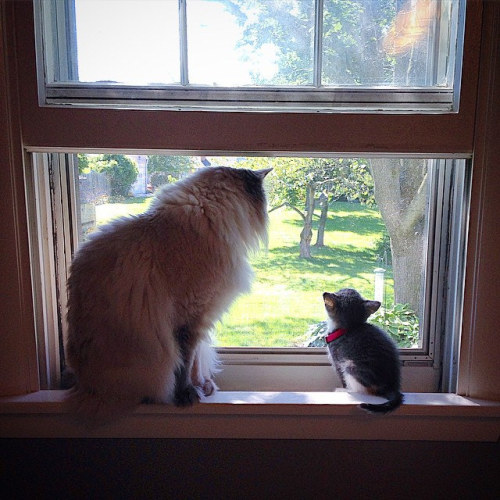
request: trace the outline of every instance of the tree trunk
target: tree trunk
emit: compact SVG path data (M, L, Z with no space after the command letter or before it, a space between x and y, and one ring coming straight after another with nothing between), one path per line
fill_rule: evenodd
M391 238L391 248L393 261L394 293L395 303L409 304L412 310L419 314L421 302L423 281L425 276L423 263L423 245L424 241L422 233L416 233L413 235L407 235L402 238L400 237Z
M392 261L393 267L395 302L409 304L412 309L419 314L420 308L423 278L425 273L423 253L425 212L427 204L427 192L426 185L427 171L424 160L408 159L403 160L395 159L372 159L371 163L374 186L375 198L391 240Z
M306 200L306 211L304 221L304 225L300 235L300 257L308 259L312 257L311 252L312 228L312 221L314 209L314 185L311 183L307 185Z
M320 218L318 228L317 237L315 245L317 247L324 247L324 235L327 218L328 212L328 197L323 193L320 194L319 201L321 209Z

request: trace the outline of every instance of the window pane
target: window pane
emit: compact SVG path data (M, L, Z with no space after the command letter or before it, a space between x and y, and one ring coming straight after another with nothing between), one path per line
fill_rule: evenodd
M189 77L190 83L197 84L227 86L312 84L313 70L314 0L298 0L279 2L263 0L226 2L222 0L188 0L187 9Z
M452 9L451 0L356 0L345 2L334 0L325 0L323 22L323 67L322 76L324 85L347 85L407 87L442 86L450 84L446 63L446 56L451 48L450 32L448 25ZM456 7L452 15L456 15Z
M80 235L83 240L99 225L117 216L140 213L148 207L154 191L165 183L173 182L205 164L255 168L274 167L266 179L270 215L269 244L250 259L256 274L252 292L237 299L216 330L219 346L299 347L324 345L325 315L321 293L349 287L357 289L365 298L380 300L383 308L371 318L390 332L401 347L414 348L421 347L425 308L425 279L433 161L417 159L305 158L237 158L178 156L79 155L79 193L81 213Z
M460 76L463 39L465 0L164 0L41 0L36 3L38 66L40 101L45 104L65 104L147 107L196 110L303 112L367 111L436 112L458 111L459 87L454 85L455 75Z
M113 0L75 0L77 48L78 80L84 82L114 82L127 84L144 85L159 83L179 83L179 44L178 9L176 1L151 0L143 1L131 0L120 2Z

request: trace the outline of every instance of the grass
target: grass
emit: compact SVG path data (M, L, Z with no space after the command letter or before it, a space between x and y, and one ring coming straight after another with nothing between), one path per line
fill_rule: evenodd
M217 340L220 346L248 346L281 347L298 345L304 342L308 327L325 319L322 295L323 291L333 291L346 287L355 288L368 298L373 298L374 284L373 270L378 267L375 247L381 236L384 226L378 211L353 203L338 202L331 205L325 233L325 248L312 248L313 259L308 260L299 258L299 236L302 226L302 219L293 210L281 209L270 214L270 237L269 248L252 257L252 264L256 275L251 294L238 298L217 329ZM393 300L392 280L387 279L386 302ZM387 278L391 277L388 271Z
M321 248L312 247L313 258L308 260L299 258L299 243L302 220L296 212L283 208L270 213L269 246L250 258L256 275L251 294L239 297L217 327L216 339L220 346L242 346L287 347L301 344L310 325L325 320L322 296L323 291L334 291L346 287L355 288L367 298L373 298L374 286L373 270L378 266L375 248L383 233L384 225L378 211L356 203L336 202L331 205L325 232L325 246ZM96 206L99 225L117 216L143 212L149 205L151 198L136 198L118 203L113 203ZM393 295L391 270L388 268L386 283L386 305L391 304Z
M133 198L127 198L118 202L113 202L97 205L96 206L96 219L98 225L108 222L113 219L121 216L136 215L145 211L149 206L153 198L151 197L137 197Z

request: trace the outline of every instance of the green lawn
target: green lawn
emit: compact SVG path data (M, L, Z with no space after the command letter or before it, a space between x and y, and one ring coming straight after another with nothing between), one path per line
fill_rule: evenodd
M256 275L251 294L237 299L217 330L217 340L220 346L246 346L283 347L301 344L305 340L304 336L309 326L325 319L322 295L323 291L334 291L346 287L355 288L368 298L373 298L374 282L373 270L378 267L375 247L384 227L379 212L356 203L335 202L331 205L325 236L325 248L312 248L313 258L309 260L299 258L299 236L302 226L300 216L291 210L281 209L270 214L269 249L253 257L252 262ZM392 275L388 269L386 284L386 302L393 302ZM314 231L313 244L317 235Z
M133 198L128 198L123 201L96 205L96 220L98 225L108 222L117 217L131 215L135 215L144 212L149 206L153 198L154 197L137 197Z
M217 343L222 346L248 346L281 347L300 345L305 339L305 334L309 326L325 319L322 297L323 291L334 291L344 287L354 287L367 298L373 298L374 280L373 270L379 266L375 249L377 241L381 239L384 226L378 211L356 203L336 202L331 204L325 235L325 247L312 249L313 258L309 260L299 258L299 239L302 223L300 216L292 210L282 208L270 213L269 248L263 249L251 259L255 274L255 280L250 294L238 298L217 329ZM148 207L152 198L137 198L123 202L96 206L97 220L99 224L121 215L140 213ZM386 283L386 305L391 305L393 294L391 270L388 268ZM317 236L314 230L313 244Z

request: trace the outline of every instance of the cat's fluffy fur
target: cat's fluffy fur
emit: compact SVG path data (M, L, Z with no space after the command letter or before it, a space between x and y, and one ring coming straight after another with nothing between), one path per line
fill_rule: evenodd
M76 410L89 417L114 415L134 406L143 400L181 405L191 404L201 393L210 394L216 387L212 379L214 355L210 345L210 332L237 295L249 290L253 272L247 260L247 252L258 247L259 241L267 238L267 214L263 180L269 170L254 171L224 167L210 167L201 169L187 178L165 187L144 214L117 220L99 230L79 249L74 258L68 283L69 298L67 315L69 331L66 349L68 362L78 381L69 398Z
M353 392L360 392L380 396L389 400L385 403L377 404L362 403L360 407L372 413L386 413L395 409L401 405L404 399L400 389L400 364L398 351L395 343L386 332L375 325L366 322L368 317L379 309L381 302L363 299L361 295L354 289L343 289L333 293L324 292L323 297L327 314L327 324L328 332L338 332L342 335L328 344L329 354L344 387Z

